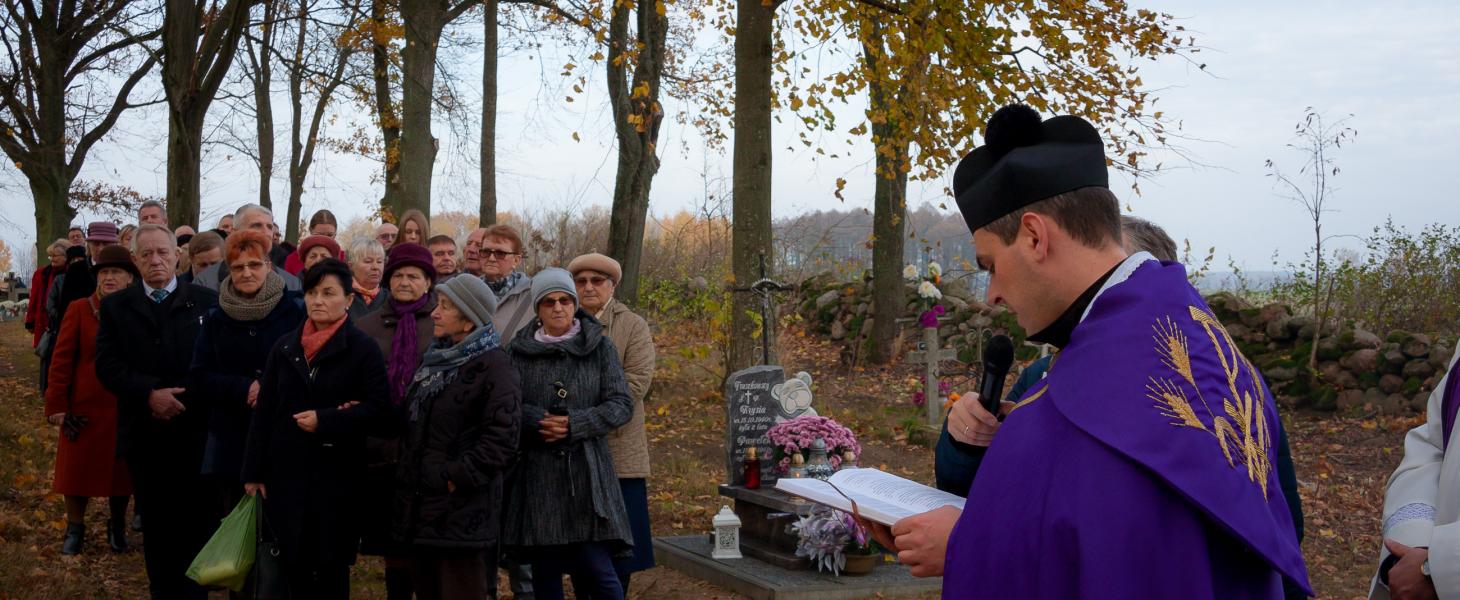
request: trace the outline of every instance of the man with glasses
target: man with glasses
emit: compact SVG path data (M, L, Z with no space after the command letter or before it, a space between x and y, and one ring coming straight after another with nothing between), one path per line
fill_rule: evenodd
M509 346L518 331L535 317L531 295L531 276L519 270L524 257L520 235L514 228L503 224L495 224L485 229L480 254L483 278L497 297L497 309L493 319L494 326L500 335L504 349Z

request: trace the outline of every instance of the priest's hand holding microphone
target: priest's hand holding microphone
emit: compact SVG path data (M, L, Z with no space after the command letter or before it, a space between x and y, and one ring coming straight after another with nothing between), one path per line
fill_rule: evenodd
M1002 418L1015 406L1013 402L1000 402L1004 381L1013 361L1013 343L1008 337L1000 335L989 340L984 351L984 376L979 393L966 395L952 405L948 418L948 431L958 445L990 446ZM943 575L947 544L953 529L961 515L961 510L947 506L900 520L891 527L866 521L862 523L880 544L897 554L899 562L908 566L911 574L922 578ZM994 410L998 410L999 417L994 416Z

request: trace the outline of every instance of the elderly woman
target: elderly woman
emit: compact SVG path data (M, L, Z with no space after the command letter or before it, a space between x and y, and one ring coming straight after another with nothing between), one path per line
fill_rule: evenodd
M521 402L517 376L491 323L496 298L482 280L463 276L439 285L437 306L430 315L434 340L415 373L406 404L407 423L396 481L393 531L396 539L409 545L410 571L419 600L475 600L494 596L496 585L496 554L501 516L503 474L512 462L518 443Z
M314 213L308 222L307 229L308 236L299 242L298 248L286 258L283 267L286 271L296 276L310 266L308 252L305 246L311 244L310 238L323 238L334 242L338 226L337 219L331 211L322 209ZM332 247L335 252L327 257L338 258L343 261L345 257L336 241ZM313 244L322 244L322 240L315 240Z
M332 236L318 235L311 235L300 241L298 248L286 261L285 270L297 275L325 258L334 258L343 260L343 255L339 245Z
M389 411L384 359L375 343L351 323L346 313L352 299L352 277L347 266L334 259L326 259L305 272L303 282L307 320L275 345L267 363L250 427L243 468L246 494L262 496L266 522L278 543L291 598L349 598L349 566L355 562L359 536L359 506L366 463L364 450L366 433L379 427L380 416Z
M582 309L598 320L617 351L634 405L630 421L611 432L607 439L634 537L634 552L632 557L614 562L618 577L627 596L632 573L652 568L654 564L646 479L650 472L650 457L645 426L644 400L650 389L655 367L655 348L650 329L646 321L613 296L623 270L617 260L602 254L593 253L580 256L569 262L568 270L572 274Z
M380 287L385 263L385 248L377 241L370 238L354 242L349 250L350 266L352 271L354 299L349 309L350 318L357 320L380 307L385 303L387 296L381 293Z
M50 330L44 307L44 301L51 285L64 270L66 263L66 250L72 245L66 238L58 238L47 247L47 264L37 269L32 277L27 311L24 321L24 327L33 334L33 348L38 347L45 332Z
M287 289L282 276L272 270L269 255L271 241L266 233L251 229L239 231L227 239L225 259L227 274L219 285L219 304L207 314L200 330L191 365L188 389L211 402L208 431L202 467L203 474L212 476L219 488L219 505L227 510L242 497L241 470L249 426L259 394L267 359L276 342L300 326L305 317L301 294Z
M382 307L359 319L359 328L374 340L386 358L389 396L392 406L401 407L411 380L433 338L431 316L438 303L432 291L436 274L429 251L418 244L400 243L390 250L385 269L385 278L388 296ZM399 452L397 440L372 437L366 442L369 467L361 553L385 557L387 598L409 598L411 587L409 570L404 551L392 542L390 533L391 507ZM404 423L394 423L397 431Z
M65 313L70 304L82 297L67 299L65 295L67 275L93 283L90 289L94 294L94 279L89 273L87 250L86 245L73 245L65 250L65 264L46 292L44 303L47 328L51 331L59 332ZM43 394L48 386L50 363L54 350L54 343L37 348L41 350L40 361L40 370L43 375L40 382L40 390ZM74 284L72 290L78 289Z
M563 598L561 576L565 571L573 576L576 595L605 600L624 598L612 559L631 551L632 535L605 436L631 419L633 404L615 348L598 321L578 308L577 292L568 271L551 267L533 277L532 293L537 319L520 330L509 351L520 377L523 393L521 454L506 505L504 542L524 555L532 564L534 589L538 598Z
M430 228L428 219L420 210L410 209L403 213L399 222L400 231L399 238L395 241L395 245L410 243L424 245L429 234Z
M119 246L107 246L99 252L92 265L97 283L93 296L74 301L67 309L57 334L49 376L50 384L45 394L45 413L49 423L60 428L53 488L65 498L67 524L61 554L72 555L82 552L85 534L84 517L89 497L109 497L111 510L107 528L107 541L114 552L127 550L125 511L132 488L125 463L117 454L118 415L117 398L102 385L95 372L96 347L101 299L130 285L140 275L129 251Z

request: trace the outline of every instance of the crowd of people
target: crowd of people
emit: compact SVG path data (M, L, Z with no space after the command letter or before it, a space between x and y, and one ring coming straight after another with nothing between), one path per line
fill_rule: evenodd
M335 238L339 224L328 210L315 213L298 245L284 244L268 208L246 204L207 231L168 227L161 204L143 204L136 224L92 223L47 246L48 263L35 271L26 323L41 360L45 418L59 430L54 489L65 498L67 524L60 548L64 555L86 553L86 508L91 497L110 501L105 540L115 553L129 550L128 529L140 531L152 599L205 598L207 591L184 574L223 516L248 494L262 500L264 536L276 541L285 582L295 598L346 598L358 554L383 556L387 598L494 598L500 568L506 568L517 598L562 598L567 574L578 598L624 598L632 574L653 566L646 481L650 468L643 407L653 376L656 355L647 322L613 297L623 272L614 258L592 253L531 275L523 271L523 243L517 231L502 223L475 230L461 243L432 231L425 215L413 210L345 249Z

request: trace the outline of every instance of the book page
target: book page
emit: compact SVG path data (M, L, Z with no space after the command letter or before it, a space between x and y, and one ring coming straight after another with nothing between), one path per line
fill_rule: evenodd
M777 481L776 488L791 494L846 512L853 512L852 501L856 501L857 511L864 518L890 526L898 520L947 505L963 509L964 499L876 469L843 469L833 475L828 482L814 479L784 478Z

